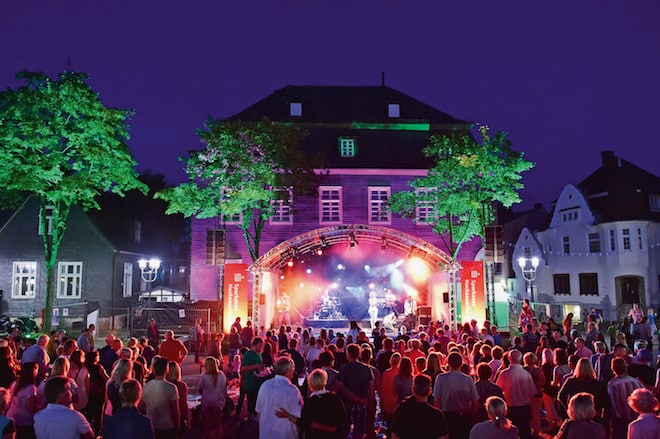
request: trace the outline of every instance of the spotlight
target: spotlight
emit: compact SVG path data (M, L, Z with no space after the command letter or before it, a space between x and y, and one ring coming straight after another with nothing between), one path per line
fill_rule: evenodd
M354 233L350 233L348 236L349 240L349 243L350 247L355 247L355 246L357 243Z
M370 272L370 265L366 264L365 266L364 264L364 269L366 272Z
M308 267L307 269L306 267L306 272L307 274L311 274L312 273L312 269Z
M382 236L381 241L381 249L383 250L387 249L388 244L386 236Z
M319 256L322 256L323 254L323 250L320 248L316 250L316 254Z
M289 267L293 267L294 263L294 261L293 260L289 260L287 263L288 268Z
M337 266L337 270L343 270L345 268L343 264L338 264Z
M323 237L320 238L321 246L322 248L326 248L328 245L327 240Z

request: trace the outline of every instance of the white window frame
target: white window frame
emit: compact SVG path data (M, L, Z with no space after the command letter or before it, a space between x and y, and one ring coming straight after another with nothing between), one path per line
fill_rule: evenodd
M302 115L302 103L298 102L291 102L290 105L290 116L297 117L301 117Z
M274 225L289 225L293 224L293 189L290 187L286 188L280 188L273 190L280 193L287 192L289 197L286 199L279 199L271 200L271 215L269 219L269 224Z
M592 232L588 234L588 249L589 253L594 254L602 253L601 252L600 232ZM597 251L592 251L592 244L596 244L596 245L598 249Z
M415 223L422 225L430 225L434 224L437 220L437 216L435 210L435 205L436 203L435 198L432 197L428 200L419 200L419 196L423 193L428 193L435 192L435 188L417 188L416 191L418 198L416 207L415 212ZM433 221L427 221L430 217Z
M632 250L630 229L629 228L626 228L622 229L622 250L625 251L630 251Z
M37 269L38 265L36 261L14 261L12 271L12 284L11 299L34 299L36 296L36 283Z
M353 137L339 137L339 149L340 157L348 158L355 157L356 153L356 139Z
M570 237L568 236L562 236L562 254L565 255L570 255L571 248Z
M391 188L388 186L370 186L368 189L368 224L391 224L391 214L388 206L388 202L391 192Z
M54 222L54 213L55 205L46 205L45 207L46 211L45 215L45 219L47 222L46 227L47 231L47 235L51 236L53 232ZM41 208L39 212L38 225L38 235L42 235L42 223Z
M400 105L397 103L389 103L388 106L388 117L393 118L399 118L400 116Z
M660 210L660 194L649 194L649 209L653 212L659 212Z
M122 292L123 297L133 297L133 263L129 262L124 262L123 267L123 277Z
M342 204L342 186L320 186L318 190L319 198L319 224L325 225L342 224L343 219Z
M80 299L82 296L82 285L83 263L79 261L74 262L59 262L57 269L57 288L56 297L59 299ZM69 290L68 286L70 281L70 283L73 294L67 294ZM71 272L68 270L70 269L74 270Z

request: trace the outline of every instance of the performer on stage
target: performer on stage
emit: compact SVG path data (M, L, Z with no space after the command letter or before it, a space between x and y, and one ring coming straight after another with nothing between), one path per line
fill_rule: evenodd
M378 319L378 314L379 312L377 304L379 303L376 297L376 294L373 290L369 295L369 306L368 311L370 318L370 322L371 328L374 328Z
M277 298L276 304L279 314L279 325L290 326L291 324L290 311L291 305L289 296L286 292L282 292L278 299Z
M396 332L397 330L394 325L397 320L397 315L394 309L391 309L389 313L383 318L383 326L388 330L393 331L391 332Z
M416 315L417 311L417 303L415 299L411 296L407 296L405 301L404 304L404 315L407 316L412 315Z

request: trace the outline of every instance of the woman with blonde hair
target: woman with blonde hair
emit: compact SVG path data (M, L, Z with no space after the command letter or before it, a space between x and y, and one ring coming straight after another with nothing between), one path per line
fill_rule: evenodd
M558 395L558 399L565 409L568 407L568 402L573 395L583 392L593 395L596 411L596 417L601 418L604 410L609 406L609 397L604 383L597 380L596 375L589 358L580 358L578 361L574 371L572 377L568 378L559 391Z
M179 399L178 398L180 417L180 427L179 438L184 438L186 433L190 428L188 413L189 415L188 398L188 386L181 378L181 369L178 363L174 361L170 361L168 364L168 371L166 375L166 380L177 387Z
M45 396L45 385L48 379L57 376L68 378L72 393L72 401L71 408L75 408L75 406L78 402L79 398L79 390L77 382L72 378L69 377L70 365L70 361L65 357L58 357L54 362L51 368L51 371L47 379L41 382L38 387L38 391L37 391L40 403L40 407L45 407L48 403Z
M516 439L520 436L518 430L506 416L507 412L507 406L505 402L501 397L494 396L487 398L484 405L488 416L488 420L480 422L474 425L470 431L469 439Z
M203 368L203 372L200 378L199 386L199 390L201 397L201 405L203 424L203 438L222 438L222 413L227 397L227 384L225 375L219 367L218 359L209 356L204 359Z
M119 389L122 383L127 380L133 378L133 365L131 360L127 359L120 359L115 362L109 379L106 384L106 415L114 415L121 407L121 403L119 395Z
M594 397L590 394L583 391L572 396L568 404L568 413L569 419L564 422L554 439L604 439L607 437L606 430L604 426L594 421L597 412L594 403Z
M627 439L637 439L656 438L660 436L660 419L656 414L659 407L659 402L650 390L645 388L640 388L634 390L628 398L628 405L639 415L636 420L630 423L628 427L628 432Z

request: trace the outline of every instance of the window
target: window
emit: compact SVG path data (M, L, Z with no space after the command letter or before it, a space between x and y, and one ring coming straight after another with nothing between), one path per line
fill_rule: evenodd
M616 251L616 232L614 229L610 229L609 231L610 251L612 252Z
M340 157L355 157L356 151L356 142L355 138L341 137L339 139L339 143Z
M125 261L123 269L123 286L122 284L123 297L132 297L133 291L133 279L132 281L133 275L133 264Z
M436 218L435 214L436 196L435 190L426 188L417 189L417 203L415 219L416 222L422 224L431 224L435 222Z
M588 241L589 253L601 253L600 237L598 232L595 233L589 233L588 236Z
M43 208L44 209L46 225L47 234L51 236L53 232L54 220L54 212L55 206L51 205L48 205ZM42 236L42 219L41 212L40 210L39 219L39 223L38 234Z
M639 250L643 250L643 242L642 229L640 228L637 229L638 241L638 248Z
M570 237L566 236L563 236L562 238L563 254L565 255L569 255L570 253Z
M11 297L16 299L27 298L35 298L36 276L37 262L33 261L15 261L13 264L13 273L12 292Z
M567 210L562 212L562 222L567 222L574 221L579 219L579 209L570 209L572 210Z
M650 194L649 197L649 207L652 212L659 212L660 210L660 194Z
M631 249L630 233L630 229L624 229L622 230L623 244L623 250L626 251L630 251Z
M302 116L302 103L295 102L291 102L290 105L290 116L295 116L299 117Z
M555 295L571 295L570 286L570 279L569 274L553 274L554 292Z
M271 201L271 211L270 224L293 224L292 205L292 199L293 195L292 188L287 188L275 189L277 199Z
M218 229L207 229L206 252L206 265L221 265L224 259L225 253L225 234L224 230Z
M390 194L390 187L368 187L369 201L369 223L384 223L388 224L391 223L390 211L387 204Z
M137 220L135 220L134 225L134 242L137 243L141 243L141 222Z
M597 273L579 273L579 281L580 295L598 295L598 277Z
M401 117L400 116L400 105L398 104L388 104L388 117L395 118Z
M82 262L60 262L58 265L58 269L57 298L69 299L72 298L81 298L82 280Z
M342 220L342 187L333 187L327 186L319 188L319 214L320 224L340 224Z

